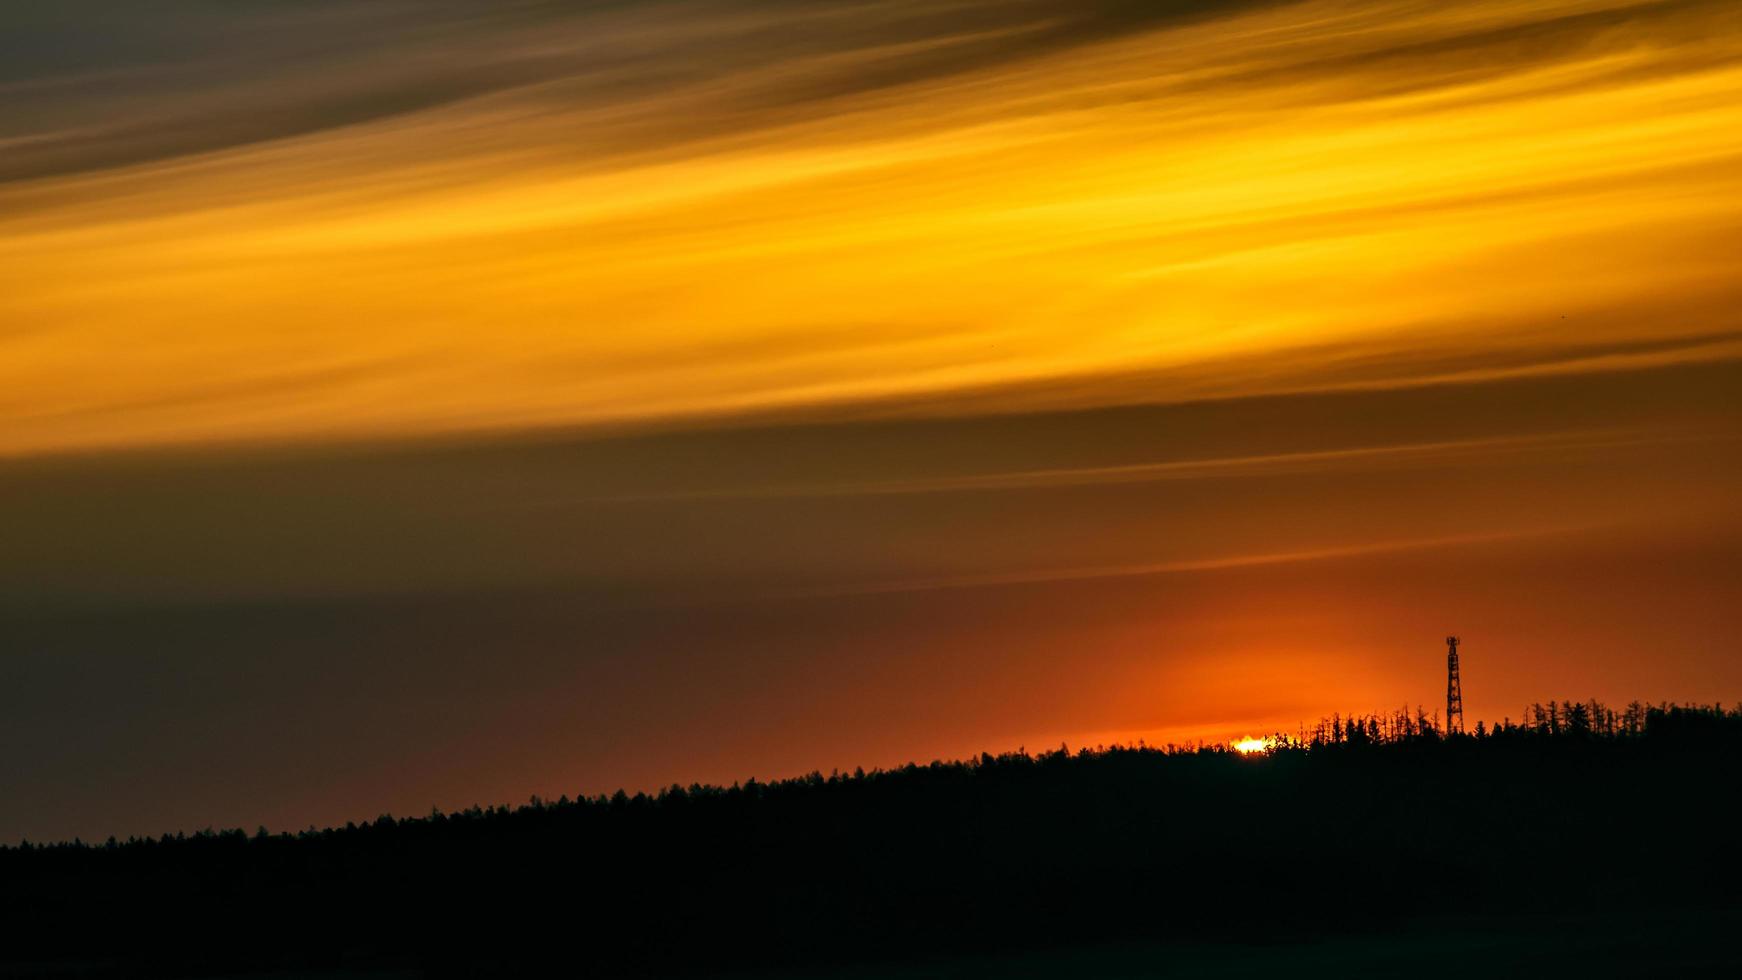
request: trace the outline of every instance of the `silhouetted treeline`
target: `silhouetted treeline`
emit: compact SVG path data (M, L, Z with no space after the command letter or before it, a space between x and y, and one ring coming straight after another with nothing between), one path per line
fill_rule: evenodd
M1731 729L1742 715L1742 706L1727 712L1720 706L1710 706L1631 703L1619 712L1597 701L1552 701L1527 705L1516 723L1509 716L1492 725L1480 720L1465 734L1478 738L1564 735L1576 738L1635 739L1651 733L1677 736L1690 730L1707 730L1718 736ZM1413 712L1406 706L1390 713L1349 716L1334 715L1293 736L1272 736L1272 744L1295 748L1308 748L1336 744L1383 744L1419 740L1433 741L1448 737L1436 711L1430 716L1418 705Z
M1734 907L1742 880L1742 709L1554 702L1450 738L1422 711L1334 718L1274 740L1270 754L1248 758L1221 747L1116 747L983 756L972 760L780 781L482 808L290 834L223 832L0 849L1 972L80 970L183 974L400 965L455 976L553 968L583 975L641 975L780 965L823 966L936 953L1216 935L1238 938L1384 928L1402 919L1445 914Z

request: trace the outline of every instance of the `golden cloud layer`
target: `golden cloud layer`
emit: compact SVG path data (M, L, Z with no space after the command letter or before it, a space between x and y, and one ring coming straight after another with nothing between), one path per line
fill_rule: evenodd
M296 30L352 32L324 61L262 29L237 50L49 67L4 84L37 110L2 118L0 230L0 454L188 441L321 438L664 419L980 392L980 407L1022 406L1042 383L1083 402L1147 401L1337 384L1348 359L1410 346L1462 358L1461 373L1513 370L1520 352L1690 339L1626 356L1658 361L1733 356L1742 236L1742 8L1732 3L1533 0L1472 4L1321 2L1158 7L1140 16L1120 5L754 5L644 5L601 14L455 18L427 31L385 28L382 16L317 5ZM1368 379L1397 384L1438 375L1419 366Z

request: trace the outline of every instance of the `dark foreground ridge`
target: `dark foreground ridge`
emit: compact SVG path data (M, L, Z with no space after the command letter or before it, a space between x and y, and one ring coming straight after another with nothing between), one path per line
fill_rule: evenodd
M23 846L0 850L1 975L226 975L258 971L612 975L698 974L773 969L800 975L935 976L981 974L944 967L909 974L910 964L990 963L973 957L1019 957L990 972L1025 976L1016 964L1058 964L1055 975L1088 973L1057 959L1072 950L1141 950L1145 972L1110 952L1118 976L1204 975L1203 943L1253 950L1312 939L1319 956L1343 943L1376 949L1475 915L1503 922L1667 923L1676 963L1710 969L1742 963L1730 930L1742 905L1742 710L1669 706L1616 713L1592 703L1545 707L1525 724L1449 738L1411 716L1336 718L1255 758L1225 750L1130 747L993 756L886 771L799 779L471 810L289 835L231 831L92 845Z

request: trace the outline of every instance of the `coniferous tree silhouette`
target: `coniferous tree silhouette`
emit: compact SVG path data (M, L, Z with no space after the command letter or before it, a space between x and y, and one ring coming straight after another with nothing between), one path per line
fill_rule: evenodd
M595 975L667 973L780 964L818 970L847 961L1107 941L1245 940L1264 930L1368 930L1411 917L1460 912L1585 914L1736 907L1742 843L1728 828L1742 804L1742 707L1631 704L1621 711L1573 700L1531 706L1523 723L1476 724L1473 737L1447 739L1420 707L1379 715L1336 715L1250 759L1221 746L1022 751L898 769L659 790L394 817L293 834L235 830L0 848L0 921L8 924L0 965L67 961L150 974L327 968L359 960L457 972L511 973L551 967ZM1235 914L1256 896L1287 912L1256 923ZM1567 888L1506 889L1520 867Z

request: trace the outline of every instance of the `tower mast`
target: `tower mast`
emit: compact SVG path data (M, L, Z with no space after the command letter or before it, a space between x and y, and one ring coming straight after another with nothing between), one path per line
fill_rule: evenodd
M1448 651L1447 662L1448 668L1446 734L1464 733L1464 717L1459 668L1459 656L1458 649L1460 641L1457 636L1447 636Z

